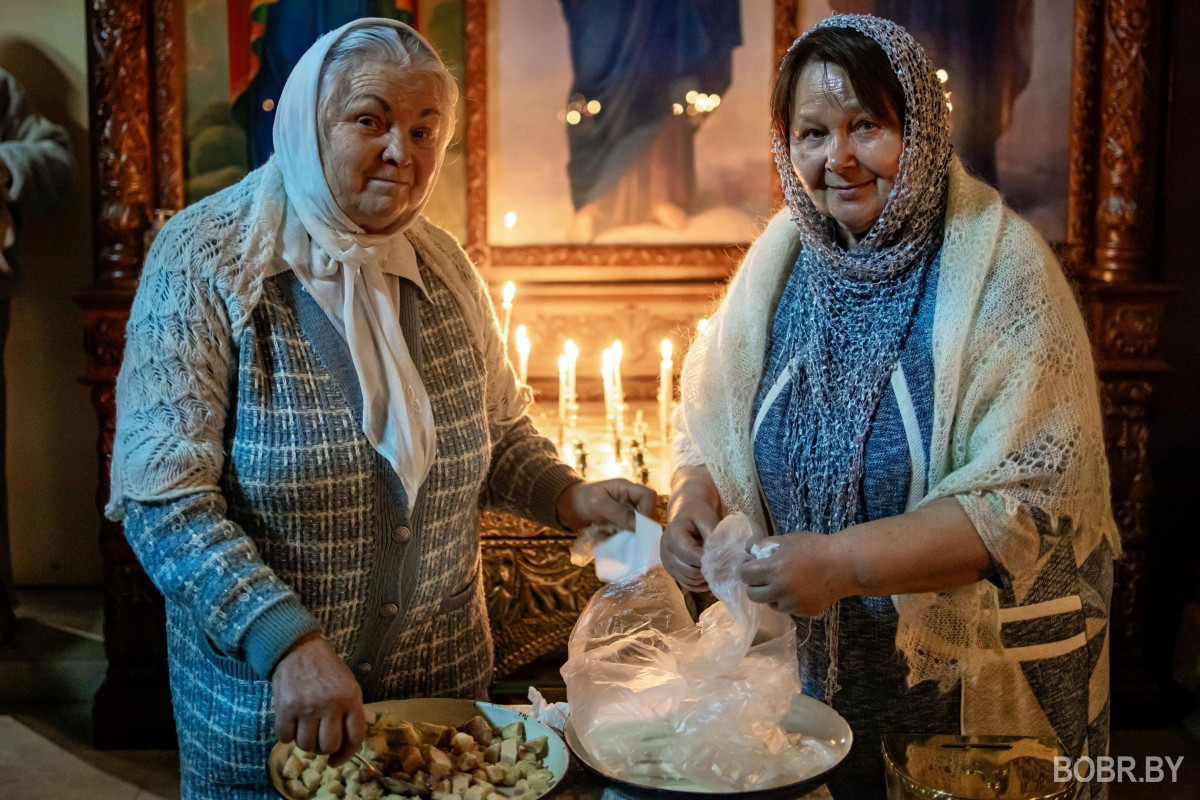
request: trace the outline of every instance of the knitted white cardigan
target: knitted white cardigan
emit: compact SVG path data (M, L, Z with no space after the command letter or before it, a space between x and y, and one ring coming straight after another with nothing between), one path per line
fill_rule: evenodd
M1085 327L1074 296L1051 249L1029 225L1006 206L993 188L969 176L956 157L952 164L933 333L934 405L926 495L914 508L948 495L959 501L995 560L1010 576L1018 605L1039 573L1040 546L1046 536L1071 535L1078 566L1103 539L1119 554L1118 533L1112 516L1095 370ZM801 246L798 232L786 209L777 215L749 250L706 329L691 346L682 369L682 403L676 415L675 466L707 465L727 512L742 511L764 525L750 435L752 404L759 385L772 318ZM956 590L894 597L901 618L896 643L908 659L910 684L934 678L947 690L963 678L963 729L967 733L1031 730L1005 706L1003 681L974 681L981 666L1007 660L1000 645L996 586L982 581ZM1054 530L1037 530L1031 508L1046 513ZM865 665L842 665L844 671Z

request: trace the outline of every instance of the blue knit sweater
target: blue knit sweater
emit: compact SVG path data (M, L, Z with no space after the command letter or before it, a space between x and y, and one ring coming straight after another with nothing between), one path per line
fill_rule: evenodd
M123 501L127 538L149 575L166 597L169 664L185 798L266 798L274 795L266 781L265 761L274 739L270 670L289 645L308 631L319 630L357 674L367 700L413 696L483 697L490 678L492 655L481 574L478 515L480 504L502 507L555 526L554 500L577 476L557 460L552 444L538 435L527 417L506 425L490 421L483 392L485 363L451 291L422 260L421 276L431 295L425 300L412 284L402 283L400 322L433 405L438 456L410 514L398 477L362 434L361 397L347 350L325 316L289 272L268 278L247 326L236 340L214 330L219 351L228 354L231 379L219 491L196 491L162 502ZM172 330L179 321L160 318L178 305L158 301L176 291L202 295L214 288L186 286L187 272L148 267L134 304L128 335ZM170 362L169 334L161 358ZM204 381L204 374L189 374L182 379Z

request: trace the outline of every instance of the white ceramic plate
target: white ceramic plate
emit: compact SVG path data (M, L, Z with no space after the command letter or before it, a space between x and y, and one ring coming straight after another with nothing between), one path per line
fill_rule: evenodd
M820 784L841 762L850 751L853 738L851 728L844 718L828 705L806 695L797 695L793 699L789 712L781 722L785 732L801 734L829 752L831 758L812 773L795 782L751 791L722 793L726 797L767 797L776 795L794 797ZM713 795L717 793L689 782L656 774L655 764L645 763L642 775L613 774L602 769L587 750L569 717L564 730L565 740L571 751L589 770L621 785L640 792L680 799L694 795ZM654 742L646 739L646 744L652 747Z
M483 716L494 728L502 728L518 720L524 723L527 740L545 735L548 743L548 754L542 759L544 766L553 773L553 783L543 794L554 789L566 774L570 760L568 751L558 732L534 718L509 708L491 703L457 699L433 698L418 698L405 700L383 701L365 704L365 710L379 714L385 712L399 719L415 723L422 722L444 725L458 725L477 715ZM294 800L286 791L281 769L294 748L292 744L277 743L270 753L267 767L272 783L281 796ZM496 787L499 793L509 796L515 791L510 787Z

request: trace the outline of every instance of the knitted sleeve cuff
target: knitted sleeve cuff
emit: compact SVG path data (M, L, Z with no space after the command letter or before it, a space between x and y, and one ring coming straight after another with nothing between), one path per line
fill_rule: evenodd
M301 637L319 629L319 625L309 612L303 608L298 597L292 595L272 606L254 620L247 629L244 647L246 660L259 678L268 680L272 671L289 647Z
M566 464L554 463L545 470L534 483L530 495L528 512L532 519L542 525L565 532L570 533L560 522L557 515L557 501L562 492L572 485L583 482L582 478Z

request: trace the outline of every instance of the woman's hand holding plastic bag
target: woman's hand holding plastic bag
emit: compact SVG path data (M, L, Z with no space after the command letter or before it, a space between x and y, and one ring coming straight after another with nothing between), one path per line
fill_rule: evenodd
M702 572L720 601L702 613L699 623L692 623L679 588L660 566L603 587L589 602L572 633L564 674L570 703L572 726L600 767L614 776L675 778L714 791L734 791L783 785L813 773L813 755L778 724L800 690L793 623L790 617L748 600L739 573L751 543L762 537L743 514L732 515L721 522L705 543Z

